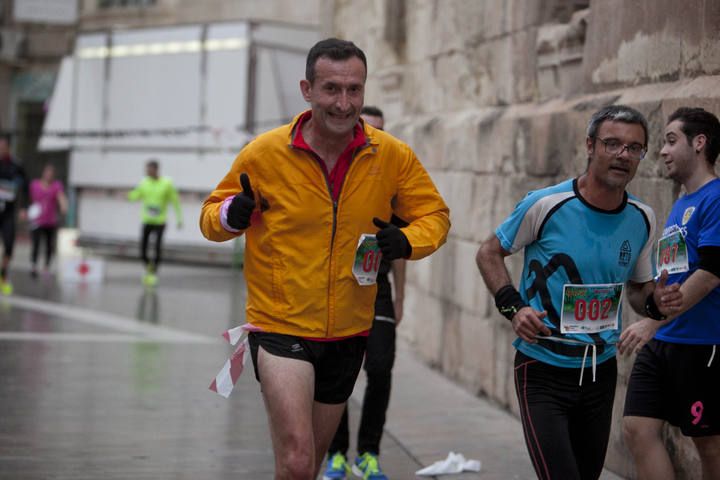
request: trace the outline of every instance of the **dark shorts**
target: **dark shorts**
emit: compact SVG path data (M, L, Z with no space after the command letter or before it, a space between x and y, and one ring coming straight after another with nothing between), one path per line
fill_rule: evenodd
M261 346L268 354L305 361L313 365L315 373L315 387L314 400L321 403L332 404L340 404L346 402L352 392L363 361L368 337L360 336L340 340L324 342L307 340L302 338L288 335L262 332L250 332L248 337L256 379L261 382L257 366L258 347Z
M629 381L624 410L624 416L635 416L662 419L680 428L684 435L692 437L715 435L720 434L720 366L720 347L709 367L709 362L713 353L713 345L694 345L669 343L653 339L645 345L636 358Z

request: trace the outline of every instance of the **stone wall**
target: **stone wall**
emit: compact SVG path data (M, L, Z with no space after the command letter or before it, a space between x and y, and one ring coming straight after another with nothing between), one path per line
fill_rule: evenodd
M432 257L409 265L406 317L399 332L411 342L423 359L479 395L486 395L517 414L517 406L512 381L513 333L508 322L498 315L473 261L478 247L527 191L582 173L587 160L584 151L585 126L592 112L605 104L624 103L641 110L648 118L651 127L649 152L629 190L652 205L662 225L679 188L664 176L659 154L662 143L661 133L666 116L680 105L702 106L720 115L720 2L690 0L680 3L669 0L603 1L533 0L338 0L331 2L334 34L355 41L368 54L369 72L366 102L385 109L390 131L413 146L451 208L453 227L447 244ZM634 476L632 463L621 436L621 413L632 357L619 360L620 373L607 467L626 477ZM667 441L680 478L699 478L698 460L690 441L668 427ZM521 254L509 258L509 266L516 281L521 269ZM638 319L625 308L625 323Z

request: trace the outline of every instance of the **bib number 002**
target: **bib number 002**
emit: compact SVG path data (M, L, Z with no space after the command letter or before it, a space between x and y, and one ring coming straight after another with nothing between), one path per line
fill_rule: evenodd
M609 314L612 307L612 300L608 299L604 299L601 301L597 299L591 299L589 302L583 299L577 299L575 303L574 313L575 313L575 321L582 321L586 320L595 321L599 319L604 320L609 318Z
M561 320L561 333L595 333L618 328L619 313L623 291L623 283L616 284L594 284L590 285L576 284L566 284L563 288L563 294Z

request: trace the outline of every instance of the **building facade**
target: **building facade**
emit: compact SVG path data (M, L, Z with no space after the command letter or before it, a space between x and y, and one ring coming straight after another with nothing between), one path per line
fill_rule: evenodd
M302 10L285 1L264 2L236 1L195 2L172 0L100 0L82 2L73 53L63 59L39 146L45 151L66 151L69 163L67 182L71 200L71 224L77 228L79 245L101 252L135 256L137 239L138 205L127 203L126 194L142 176L148 159L159 161L161 174L172 178L179 191L181 207L187 225L196 225L202 202L237 153L253 134L289 120L305 103L299 93L299 81L304 71L306 50L317 41L317 27L310 22L318 15L313 2L307 2ZM169 221L165 236L167 258L227 264L234 243L208 243L196 228L183 228ZM114 211L114 222L104 222L106 211Z
M508 321L498 314L475 266L474 257L480 242L488 237L526 192L583 173L587 161L584 149L585 128L591 112L609 103L625 103L642 111L650 122L649 152L629 190L653 206L661 227L679 188L666 178L659 154L662 144L662 131L667 115L680 105L701 106L720 115L720 3L695 0L680 3L667 0L487 0L343 0L332 4L333 33L356 42L368 54L369 72L366 103L378 105L387 111L387 128L414 148L450 205L453 227L447 244L434 256L408 266L407 318L399 332L411 341L423 359L478 394L486 395L518 413L512 378L514 334ZM612 434L606 466L622 475L632 477L634 468L621 436L622 407L633 357L621 358ZM682 479L700 478L699 463L690 441L669 427L666 438ZM517 281L521 268L521 256L510 257L511 271ZM626 307L624 323L638 320Z
M34 176L39 174L44 162L53 162L58 166L60 175L64 175L66 163L64 154L38 153L36 146L45 113L45 107L51 93L61 58L71 51L77 23L77 6L75 0L59 0L50 4L37 0L17 0L0 3L0 130L10 135L14 154L22 160L29 175Z

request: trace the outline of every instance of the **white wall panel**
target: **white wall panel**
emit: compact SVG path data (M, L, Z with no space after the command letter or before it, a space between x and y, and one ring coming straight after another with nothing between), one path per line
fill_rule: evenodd
M108 90L109 113L107 126L111 130L154 130L168 128L182 128L200 125L200 92L201 26L189 26L158 29L113 32L112 41L113 54L111 60ZM171 146L176 147L197 145L197 133L189 133L182 135L161 135L114 137L108 140L107 145ZM129 53L136 49L169 48L178 48L179 53L139 54L119 55L119 48L125 47ZM188 51L195 44L198 51Z
M204 94L205 110L206 108L205 124L213 128L213 133L202 137L203 145L241 148L247 140L247 136L242 133L246 125L246 118L248 78L248 27L246 23L208 25L207 36L207 44L212 46L215 42L221 46L224 41L237 41L238 48L227 49L207 50L206 84Z
M172 178L178 190L203 193L210 193L221 179L229 170L236 155L234 152L216 153L202 156L191 152L158 153L154 152L80 151L72 151L69 175L69 184L74 187L116 188L126 189L134 187L145 174L145 165L150 158L157 159L160 165L160 174Z
M93 192L81 192L77 215L79 231L85 236L96 237L111 241L139 241L141 228L141 203L132 203L117 195L109 195ZM233 249L233 242L211 243L202 236L198 227L202 201L181 201L184 220L184 224L182 229L177 230L174 209L168 213L168 219L164 236L165 244L181 244L224 249Z
M49 105L48 111L44 121L43 128L43 132L51 132L68 131L71 124L71 111L73 102L72 91L74 79L74 59L71 57L66 57L62 60ZM70 147L70 139L61 137L54 135L47 135L43 134L40 139L38 146L39 151L66 150Z
M106 90L106 65L105 58L100 57L90 58L80 55L76 55L76 71L75 82L71 93L76 99L71 115L71 130L80 133L87 131L102 131L106 130L104 115L104 109ZM87 49L99 49L106 48L108 43L108 34L97 34L83 35L77 39L76 51L81 52ZM101 137L78 136L73 139L73 144L80 146L101 145L105 140Z

